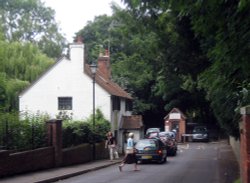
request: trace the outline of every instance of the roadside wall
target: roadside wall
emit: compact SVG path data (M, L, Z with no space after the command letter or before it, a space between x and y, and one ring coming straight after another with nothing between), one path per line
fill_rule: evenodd
M54 167L54 148L52 147L45 147L47 148L43 148L30 151L21 152L17 153L9 154L9 151L0 151L0 177L6 176L33 171L44 169L46 168L46 169Z
M239 139L237 140L233 137L230 136L229 138L229 142L232 148L238 162L240 165L240 140Z
M78 146L65 149L62 149L62 131L61 126L62 128L61 120L52 120L47 122L48 136L48 141L49 147L41 148L33 150L15 153L11 153L11 151L5 150L0 151L0 178L2 177L29 172L45 169L76 164L84 163L89 162L93 160L93 144L83 144ZM105 147L105 142L95 144L95 160L108 158L108 151Z
M91 144L81 144L81 145L73 147L63 149L63 157L62 166L66 166L76 164L90 162L92 159L92 150L93 148ZM105 142L100 142L102 143L97 143L95 144L96 148L96 154L95 156L96 160L101 159L105 159L109 157L108 151L109 150L105 149Z
M242 121L240 124L240 137L241 141L240 146L240 152L241 156L240 160L241 164L240 163L241 173L241 182L244 183L249 183L250 181L250 105L242 108L241 109Z

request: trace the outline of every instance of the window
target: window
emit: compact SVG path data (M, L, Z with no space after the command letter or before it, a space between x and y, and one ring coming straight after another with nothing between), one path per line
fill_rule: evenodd
M72 110L72 97L58 97L58 110Z
M116 96L113 96L112 99L112 109L115 110L120 110L120 98Z
M133 105L132 100L127 99L126 102L125 107L126 111L132 111L132 109Z

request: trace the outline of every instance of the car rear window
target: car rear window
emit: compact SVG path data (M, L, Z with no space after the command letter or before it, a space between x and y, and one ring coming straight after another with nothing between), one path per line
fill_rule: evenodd
M153 138L158 136L158 132L152 132L148 134L148 138Z
M137 148L150 147L156 147L157 146L155 141L153 140L140 140L142 141L138 141L136 145Z

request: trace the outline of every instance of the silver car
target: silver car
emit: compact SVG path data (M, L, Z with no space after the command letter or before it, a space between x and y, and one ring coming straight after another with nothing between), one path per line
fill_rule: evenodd
M209 140L209 136L208 131L206 126L196 126L195 128L194 126L192 140L195 141L203 141L208 142Z

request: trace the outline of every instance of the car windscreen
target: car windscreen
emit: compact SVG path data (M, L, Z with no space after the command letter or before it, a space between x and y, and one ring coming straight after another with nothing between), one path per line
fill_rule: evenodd
M159 128L149 128L148 130L147 128L146 134L154 132L158 132L159 134L160 130Z
M136 147L138 149L140 149L149 148L153 150L153 149L157 149L157 144L155 140L141 140L137 142Z
M206 133L207 131L208 130L204 127L198 127L200 128L195 128L193 131L193 133Z

